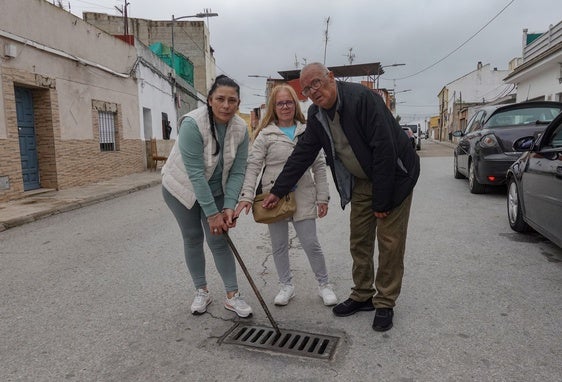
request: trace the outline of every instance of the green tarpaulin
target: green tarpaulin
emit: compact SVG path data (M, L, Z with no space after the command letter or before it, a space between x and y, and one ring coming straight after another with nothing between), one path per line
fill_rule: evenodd
M171 56L172 56L170 47L160 42L153 44L149 46L150 50L154 53L168 65L174 68L176 74L193 86L194 84L194 75L193 77L194 70L193 63L186 57L176 51L174 53L173 66Z

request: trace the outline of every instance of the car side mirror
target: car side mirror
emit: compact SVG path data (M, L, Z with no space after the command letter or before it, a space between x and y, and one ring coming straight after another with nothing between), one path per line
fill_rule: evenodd
M457 137L461 137L463 136L463 132L460 130L456 130L458 131L454 131L452 134L452 136Z
M535 142L535 137L531 136L527 136L517 139L513 144L513 149L516 151L530 151L533 149Z

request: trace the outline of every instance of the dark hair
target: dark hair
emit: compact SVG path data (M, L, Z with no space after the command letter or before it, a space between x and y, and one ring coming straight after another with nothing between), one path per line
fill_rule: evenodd
M211 131L212 136L216 143L216 151L212 154L217 156L220 150L220 145L217 139L216 134L216 130L212 107L208 104L208 100L213 94L219 86L226 86L231 87L235 89L239 98L240 98L240 86L232 79L225 75L218 75L215 80L209 91L207 99L207 105Z

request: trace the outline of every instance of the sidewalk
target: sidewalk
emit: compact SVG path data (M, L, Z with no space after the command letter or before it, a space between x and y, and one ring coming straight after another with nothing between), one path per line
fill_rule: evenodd
M7 202L0 202L0 232L21 225L38 220L45 217L68 211L114 198L157 185L161 183L160 171L146 171L80 187L76 187L58 191L35 192L24 198Z
M458 145L457 144L456 142L448 141L442 141L436 140L432 138L429 138L425 140L433 143L442 145L454 148ZM424 141L424 140L422 140L422 146Z

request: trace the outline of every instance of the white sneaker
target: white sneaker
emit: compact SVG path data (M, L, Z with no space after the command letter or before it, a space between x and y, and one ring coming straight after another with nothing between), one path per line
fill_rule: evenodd
M239 292L238 292L231 298L226 297L224 307L229 310L233 311L240 317L247 317L252 314L252 309L244 300L241 296Z
M274 300L274 304L280 306L284 306L288 304L291 298L295 297L294 286L290 284L282 284L281 288L279 292L276 296Z
M335 294L331 285L329 284L323 284L318 287L318 291L319 295L323 300L324 305L328 306L335 305L337 302L337 298Z
M191 313L195 315L199 315L205 313L207 307L212 301L211 297L210 292L206 291L203 289L198 289L195 294L195 297L191 306Z

